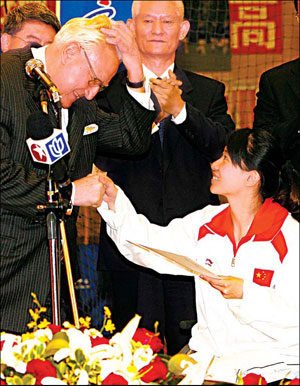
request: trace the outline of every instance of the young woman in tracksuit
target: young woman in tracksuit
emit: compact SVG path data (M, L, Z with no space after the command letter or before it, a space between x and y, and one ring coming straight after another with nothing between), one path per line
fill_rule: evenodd
M291 165L282 167L281 153L274 139L267 131L241 129L232 133L221 157L212 164L211 192L226 197L228 203L217 206L208 206L179 219L174 219L166 228L151 224L143 215L138 215L123 191L103 175L103 182L106 186L105 203L99 210L107 224L107 231L125 257L135 263L162 273L178 275L194 275L159 256L132 245L129 241L187 256L217 275L217 279L206 276L194 276L196 290L197 322L193 328L189 348L197 353L193 356L200 361L214 357L214 362L210 369L213 377L233 382L238 369L246 372L260 365L259 373L264 373L268 381L284 378L290 370L290 376L294 378L299 362L299 224L282 204L289 208L291 184L283 182L283 175L290 176L293 171Z

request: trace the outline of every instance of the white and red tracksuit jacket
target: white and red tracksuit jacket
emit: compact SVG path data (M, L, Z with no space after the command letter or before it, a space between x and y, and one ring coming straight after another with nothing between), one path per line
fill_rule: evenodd
M220 357L224 357L254 350L253 359L258 358L259 351L269 354L271 363L274 353L290 355L298 359L299 351L299 223L281 206L270 199L266 200L255 217L247 235L240 240L239 245L235 245L229 205L209 206L179 219L174 219L166 228L151 224L144 215L138 215L125 194L119 188L115 212L108 210L104 203L98 211L107 223L107 231L125 257L132 262L155 270L162 274L188 275L192 274L157 255L128 244L127 240L155 248L187 256L218 275L239 277L244 279L243 299L225 299L219 291L213 288L206 282L195 276L197 323L192 330L192 337L189 343L190 348L198 352L204 351ZM248 355L250 367L253 362Z

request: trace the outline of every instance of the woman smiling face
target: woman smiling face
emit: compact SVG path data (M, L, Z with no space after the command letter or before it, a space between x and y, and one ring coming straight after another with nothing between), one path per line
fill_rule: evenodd
M226 147L221 157L217 160L211 164L212 174L211 185L210 189L212 193L226 196L231 195L243 194L244 189L247 185L247 180L249 176L250 171L245 170L241 169L238 165L233 164Z

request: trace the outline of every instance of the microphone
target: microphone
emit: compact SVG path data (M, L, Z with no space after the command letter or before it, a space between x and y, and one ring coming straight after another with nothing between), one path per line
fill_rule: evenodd
M31 59L26 62L25 66L25 70L28 76L32 78L36 78L42 83L44 87L46 87L50 94L54 103L60 103L60 95L58 90L54 83L51 81L50 77L44 70L44 65L42 61L38 59Z
M51 169L51 176L53 177L53 181L56 183L63 198L68 200L69 209L71 209L71 203L70 203L72 191L72 183L69 176L66 164L63 157L71 151L66 138L62 130L58 129L53 129L50 120L49 116L41 111L36 111L27 118L26 125L27 134L30 136L26 141L33 160L42 164L53 165ZM67 214L72 213L68 210Z
M34 161L40 163L50 165L54 164L71 151L66 137L63 131L55 128L53 129L48 115L40 111L36 111L27 118L26 125L27 133L29 137L26 141L29 150Z

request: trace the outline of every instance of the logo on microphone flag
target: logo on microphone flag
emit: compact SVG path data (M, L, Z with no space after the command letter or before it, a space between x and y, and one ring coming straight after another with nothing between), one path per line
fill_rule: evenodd
M58 129L54 129L53 134L49 137L44 139L38 140L33 140L32 138L28 138L26 141L32 157L35 162L51 165L56 162L70 152L70 149L67 141L62 131Z
M46 142L46 147L48 151L48 153L53 164L55 162L69 152L68 144L67 143L62 133L60 133L60 134L47 143Z
M47 156L45 152L40 146L36 144L32 144L31 147L31 153L33 156L37 161L37 162L46 163L47 159Z

